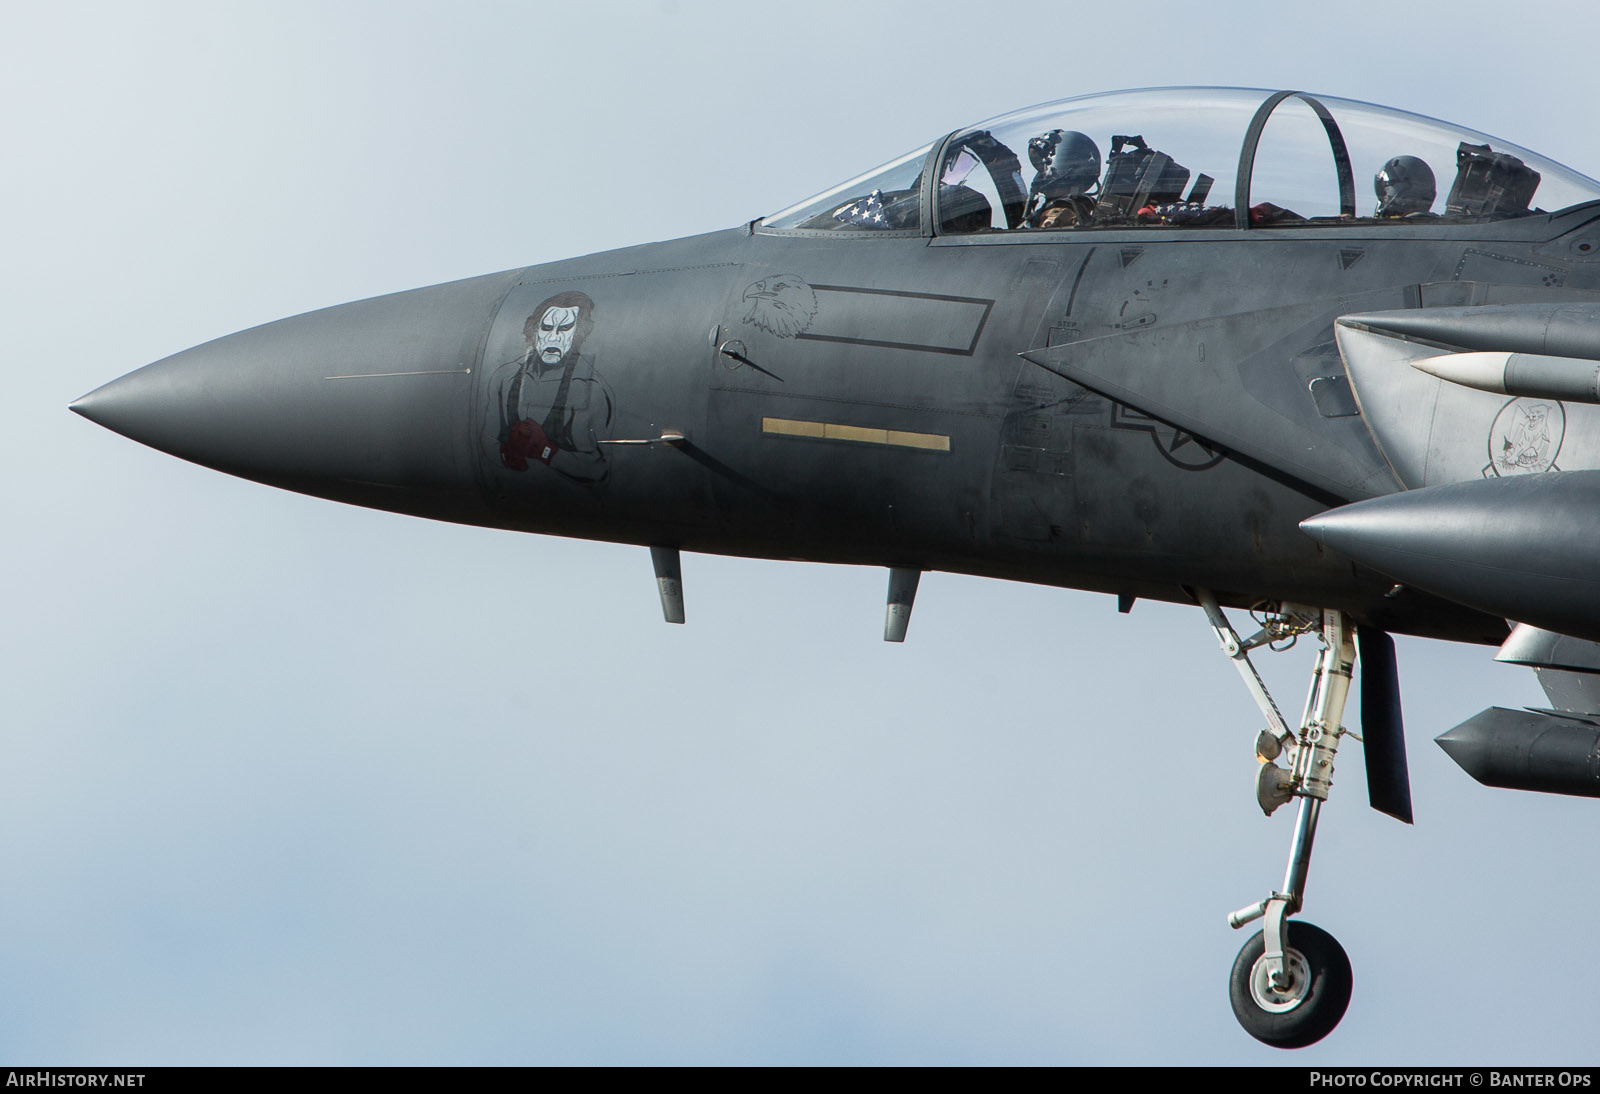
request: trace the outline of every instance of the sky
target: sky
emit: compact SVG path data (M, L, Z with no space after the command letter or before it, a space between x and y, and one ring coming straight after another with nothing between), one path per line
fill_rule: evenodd
M1253 800L1255 708L1195 608L1140 602L1124 617L1109 596L926 574L905 645L882 643L884 570L685 556L688 626L664 625L644 549L443 525L296 496L201 469L129 442L67 412L71 399L152 360L247 326L346 300L736 224L782 208L959 126L1040 101L1139 85L1285 86L1383 103L1467 124L1600 176L1593 117L1600 76L1577 44L1594 40L1600 12L1584 4L1145 5L1114 32L1077 10L695 3L273 3L10 4L1 23L0 317L11 344L0 417L5 608L0 620L0 1064L1594 1064L1600 1011L1593 839L1600 803L1481 788L1429 740L1485 707L1541 704L1531 673L1494 663L1487 649L1405 639L1398 642L1418 823L1408 829L1366 807L1358 745L1348 744L1319 835L1304 917L1339 936L1356 970L1351 1011L1330 1038L1295 1055L1262 1047L1237 1028L1227 1002L1227 972L1243 939L1223 918L1280 882L1293 820L1262 817ZM1297 709L1312 654L1303 646L1264 665L1285 706ZM507 604L505 575L539 591L536 603Z

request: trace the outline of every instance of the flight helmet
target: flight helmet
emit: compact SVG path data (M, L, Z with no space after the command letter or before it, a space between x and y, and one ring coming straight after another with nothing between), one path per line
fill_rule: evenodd
M1435 176L1427 163L1416 156L1402 155L1389 159L1374 177L1374 186L1378 201L1376 212L1377 217L1393 217L1429 212L1437 194Z
M1031 187L1033 195L1043 194L1048 198L1064 197L1091 192L1098 182L1101 170L1101 155L1094 141L1084 133L1054 129L1031 139L1028 146L1029 157L1037 173Z

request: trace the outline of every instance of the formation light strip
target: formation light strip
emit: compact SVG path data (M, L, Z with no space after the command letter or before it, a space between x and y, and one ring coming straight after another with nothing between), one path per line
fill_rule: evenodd
M338 380L368 378L386 378L408 376L433 375L471 375L471 369L463 368L461 369L422 370L395 372L387 372L352 374L342 374L325 376L325 380Z
M948 452L950 448L950 436L906 431L881 429L822 422L762 417L762 432L767 435L843 441L935 451Z

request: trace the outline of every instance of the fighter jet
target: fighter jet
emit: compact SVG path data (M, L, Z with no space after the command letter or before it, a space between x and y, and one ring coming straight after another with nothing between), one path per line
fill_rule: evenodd
M1600 183L1496 137L1394 109L1302 92L1177 88L1069 98L956 130L812 198L724 231L517 269L315 311L215 340L132 372L71 404L80 415L144 444L230 474L329 499L438 520L647 546L667 622L685 622L681 551L887 567L886 640L905 640L920 574L934 569L1057 586L1197 605L1261 711L1254 796L1265 814L1296 804L1285 879L1228 919L1237 928L1262 920L1233 963L1229 995L1242 1027L1268 1045L1299 1048L1326 1036L1344 1015L1353 985L1350 961L1332 936L1297 917L1339 747L1360 729L1370 804L1408 824L1412 814L1392 633L1500 646L1499 658L1536 667L1551 709L1485 711L1439 739L1470 774L1489 785L1600 797L1600 596L1591 567L1600 503ZM1251 660L1305 638L1319 646L1302 715L1285 717ZM1344 725L1345 698L1360 679L1362 725ZM1243 637L1227 612L1249 610L1256 627Z

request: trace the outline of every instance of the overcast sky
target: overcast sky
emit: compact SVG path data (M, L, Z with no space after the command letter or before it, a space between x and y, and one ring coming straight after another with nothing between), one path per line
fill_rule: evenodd
M1408 829L1366 808L1359 745L1349 746L1318 840L1305 916L1339 936L1355 964L1355 1000L1335 1034L1296 1056L1258 1046L1234 1024L1225 979L1243 937L1223 917L1280 883L1292 819L1262 817L1251 796L1258 715L1197 609L1144 603L1120 617L1111 597L928 574L903 648L881 643L884 571L687 556L688 626L663 625L645 550L426 523L292 495L195 468L68 414L71 399L142 364L231 331L324 305L535 262L730 226L783 207L958 126L1029 104L1092 91L1170 83L1291 87L1374 101L1466 123L1598 176L1596 10L1585 4L883 5L273 3L7 5L1 24L0 316L11 343L0 421L5 607L0 628L0 1063L1595 1063L1600 1004L1595 843L1600 803L1485 789L1457 769L1429 739L1489 705L1539 705L1531 673L1492 663L1490 649L1400 641L1418 824ZM1286 707L1299 708L1310 651L1268 662ZM535 603L507 604L508 574L547 575Z

